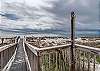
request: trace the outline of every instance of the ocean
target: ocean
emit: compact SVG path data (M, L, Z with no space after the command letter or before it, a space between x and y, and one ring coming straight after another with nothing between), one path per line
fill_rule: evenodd
M42 33L38 32L40 33L36 32L26 33L22 33L8 32L1 32L0 30L0 37L6 37L19 36L23 37L26 36L40 36L38 37L43 36L59 36L66 37L70 37L70 33L68 32L60 32L54 33L56 32L49 33L45 32L47 33ZM85 36L88 37L100 37L100 31L77 31L75 34L76 37L81 37Z

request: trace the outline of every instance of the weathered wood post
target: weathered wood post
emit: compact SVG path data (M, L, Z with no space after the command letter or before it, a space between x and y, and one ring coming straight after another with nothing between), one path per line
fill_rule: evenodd
M4 39L4 38L1 38L2 43L3 45Z
M37 54L38 54L37 58L37 62L38 70L36 71L42 71L40 65L40 52L38 50Z
M74 54L74 50L75 44L74 46L75 42L75 13L73 12L71 12L71 46L70 51L71 55L70 53L71 62L70 71L75 71L75 61Z
M37 71L41 71L40 62L40 51L37 51L37 68L38 66ZM40 47L40 43L41 39L40 36L37 40L37 43L39 49Z

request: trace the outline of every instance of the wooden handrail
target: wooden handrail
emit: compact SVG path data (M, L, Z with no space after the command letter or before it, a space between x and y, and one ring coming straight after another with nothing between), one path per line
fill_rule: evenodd
M70 46L72 44L61 45L49 47L39 48L32 45L27 42L24 43L27 44L30 48L31 50L35 49L33 50L39 51L52 50L53 49L64 48ZM83 45L75 44L76 49L78 47L83 50L83 49L86 50L98 53L100 54L100 49L98 48L96 48L88 46Z
M18 43L14 43L12 44L11 44L3 46L0 47L0 52L2 52L4 50L17 44Z
M75 62L76 62L75 65L77 68L76 67L77 70L76 71L80 70L82 68L78 68L81 67L80 64L84 66L84 68L83 68L84 70L87 65L88 68L86 69L88 70L92 68L93 68L93 70L97 69L95 68L96 62L96 56L97 58L99 54L100 57L100 49L98 48L96 48L88 46L83 45L75 44L75 49L74 47L76 55L75 58L76 59ZM57 53L58 58L57 56L58 59L60 54L60 57L63 56L65 56L64 58L62 57L64 59L62 59L64 63L65 61L65 64L67 64L65 58L66 57L69 58L70 57L69 48L67 47L71 47L71 44L62 45L49 47L39 48L32 45L27 42L25 42L25 45L27 45L27 47L31 52L28 51L28 52L30 55L29 56L30 60L30 64L32 62L31 59L32 57L34 62L34 57L37 58L38 58L39 55L40 57L40 62L42 58L43 61L43 57L44 58L49 56L49 60L51 59L55 59L54 58L50 58L51 55L52 57L52 53L51 53L47 51L50 50L52 52L54 50L55 50L59 49L57 50L61 49L60 53L58 51L54 51L53 54L55 55ZM92 58L93 62L92 63L90 59L91 55L92 53L92 57L94 58ZM68 60L69 64L69 69L70 67L70 60ZM85 67L84 65L85 62L87 64ZM84 56L81 55L83 52ZM39 64L41 65L41 63L36 63ZM67 54L65 53L67 50ZM92 67L90 65L94 65ZM87 59L88 62L86 62ZM47 62L50 63L50 62L51 61ZM41 66L37 67L40 68L40 67ZM34 71L34 69L31 70ZM67 48L69 49L64 49ZM84 63L80 63L81 62L82 62ZM44 70L39 70L42 71ZM46 50L46 54L45 52ZM68 53L68 57L67 56ZM83 58L83 62L82 60Z
M39 48L32 45L27 42L24 43L27 44L27 47L28 45L30 49L33 50L33 49L37 51L40 51L49 50L61 48L65 48L71 45L72 44L61 45L49 47ZM31 47L32 48L30 48L30 47Z
M25 43L32 52L37 56L38 56L39 47L38 49L37 47L30 45L32 44L28 44L26 41Z
M48 50L64 49L64 48L68 48L70 46L70 44L67 44L67 45L52 46L52 47L38 48L38 47L33 46L27 42L24 42L26 50L28 56L28 59L30 63L30 66L31 66L32 71L41 71L41 60L42 58L41 57L42 52L43 52L47 50L48 51ZM56 52L58 52L58 54L60 54L60 51L62 55L62 52L60 50L58 50ZM62 59L64 60L63 57L61 55L58 55L61 56ZM65 62L65 61L64 61ZM34 66L35 65L35 66Z
M26 50L25 51L25 46L23 41L23 45L23 46L25 54L25 58L28 71L32 71L31 68L29 61ZM22 40L24 41L26 40Z
M1 68L0 69L1 71L6 68L8 67L9 63L10 60L14 59L13 54L15 57L14 53L16 52L17 47L17 43L12 43L14 44L11 44L0 47L0 57L1 55L0 62L0 66Z
M49 47L41 48L39 49L40 51L49 50L61 48L65 48L71 45L72 44L67 44L65 45L61 45Z
M100 48L96 48L88 46L83 45L75 44L76 47L79 47L80 50L89 51L90 53L90 51L94 53L100 54Z

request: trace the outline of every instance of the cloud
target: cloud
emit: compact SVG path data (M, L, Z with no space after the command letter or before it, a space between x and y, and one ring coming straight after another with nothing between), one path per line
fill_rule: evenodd
M99 29L100 27L96 27L99 26L100 26L99 17L99 7L100 9L99 5L100 1L98 0L94 1L96 0L93 0L91 3L91 0L59 0L55 3L54 4L53 9L44 8L46 9L46 10L55 14L57 19L63 20L64 19L69 20L70 14L71 11L75 11L77 19L77 22L79 22L83 23L84 25L84 26L80 26L77 28L82 29L80 27L84 27L83 30L84 29L89 29L87 27L85 28L86 25L87 26L92 28L90 29ZM75 23L77 24L79 23L77 23Z
M99 11L99 5L100 1L98 0L91 0L93 1L89 0L34 0L36 1L32 0L6 0L4 1L2 0L2 5L0 11L2 11L7 14L15 14L13 15L20 18L18 20L14 19L9 19L5 16L1 16L1 20L2 20L0 24L0 27L4 29L28 29L26 28L35 29L39 29L43 30L50 29L65 30L66 31L70 29L70 13L72 10L75 11L76 15L76 25L77 29L85 29L83 30L90 29L100 29L99 14L100 16Z

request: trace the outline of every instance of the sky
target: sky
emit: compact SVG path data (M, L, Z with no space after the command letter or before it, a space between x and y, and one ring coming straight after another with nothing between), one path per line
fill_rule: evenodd
M55 30L61 30L66 31L70 30L70 13L71 11L75 11L76 17L76 29L81 30L100 30L100 0L0 0L1 5L0 6L0 30L20 31L29 29L36 30L48 30L46 29Z

